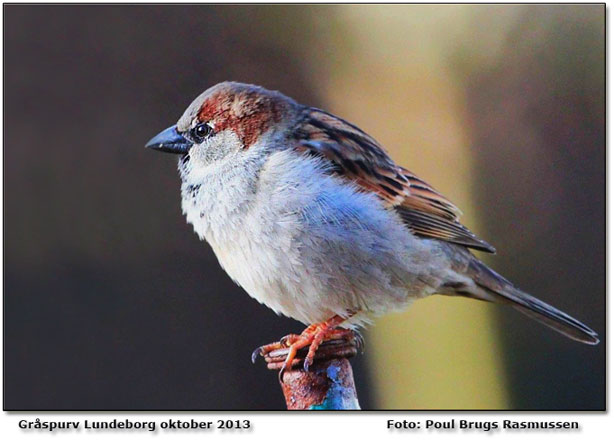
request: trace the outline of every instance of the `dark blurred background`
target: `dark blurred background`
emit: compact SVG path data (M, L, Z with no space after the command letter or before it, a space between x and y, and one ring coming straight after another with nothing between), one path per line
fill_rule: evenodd
M253 348L302 329L300 323L278 316L243 293L222 271L208 245L200 242L181 214L176 160L142 148L147 139L175 122L194 96L221 80L238 80L279 90L301 102L334 111L379 138L394 158L448 195L468 214L463 221L500 251L486 260L519 286L586 322L605 338L605 91L604 6L35 6L4 5L4 409L282 409L284 405L275 374L248 361ZM367 354L352 360L362 408L605 409L605 342L594 348L573 343L511 311L465 300L435 298L421 301L405 313L381 319L367 332Z

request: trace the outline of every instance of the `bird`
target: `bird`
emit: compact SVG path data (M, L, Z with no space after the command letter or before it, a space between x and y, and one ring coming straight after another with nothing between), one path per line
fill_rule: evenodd
M208 242L225 272L251 296L277 313L302 322L307 326L301 334L290 334L277 343L258 347L251 360L282 345L288 349L283 369L293 368L298 350L309 349L302 366L308 371L321 342L350 337L353 331L372 323L379 316L408 307L413 301L436 294L469 298L508 305L571 339L590 345L599 344L598 334L582 322L521 290L482 262L474 252L494 253L496 249L460 223L461 211L431 185L395 162L374 138L353 124L327 111L301 104L279 92L240 82L223 82L206 89L187 108L177 122L145 143L147 148L178 155L182 211L200 239Z

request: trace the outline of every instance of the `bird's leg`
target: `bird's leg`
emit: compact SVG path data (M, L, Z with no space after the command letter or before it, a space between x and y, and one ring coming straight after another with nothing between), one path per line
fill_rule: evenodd
M255 362L258 355L263 356L275 350L286 348L289 350L281 372L287 368L291 368L297 353L302 348L309 347L309 351L303 364L303 368L307 371L312 363L317 350L322 342L340 339L348 339L356 338L360 347L362 344L362 336L356 332L348 329L336 328L341 324L348 319L336 315L331 318L323 322L312 324L304 330L300 335L294 334L290 334L283 337L279 342L275 342L258 347L252 354L252 362Z
M285 369L292 367L298 351L303 348L309 347L309 350L304 361L303 366L306 371L313 362L316 353L321 343L325 341L345 339L348 340L354 339L357 341L359 350L361 350L363 343L362 336L358 333L348 329L336 328L341 324L348 319L335 315L334 317L326 321L308 326L300 335L294 334L290 334L283 337L280 341L262 346L256 349L252 354L252 360L254 363L258 355L264 356L273 351L281 349L289 349L280 375L282 374Z
M306 372L313 362L317 349L323 341L328 340L350 338L354 336L353 330L336 328L342 323L348 319L337 315L332 318L321 323L313 324L308 327L299 335L290 335L284 339L289 349L282 371L291 368L298 350L308 346L309 350L304 361L303 366Z
M275 342L258 347L257 349L253 351L251 357L252 363L254 363L259 355L264 356L269 353L276 350L287 348L294 342L300 338L300 335L294 334L290 334L281 338L281 341Z

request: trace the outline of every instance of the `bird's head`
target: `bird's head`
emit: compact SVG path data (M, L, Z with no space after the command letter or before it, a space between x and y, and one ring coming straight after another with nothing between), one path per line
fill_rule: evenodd
M223 82L208 89L195 99L188 107L175 125L171 126L154 137L146 144L146 148L197 158L209 163L224 158L230 154L247 150L257 143L266 135L286 126L294 113L297 104L289 98L277 92L270 91L257 86L233 82Z

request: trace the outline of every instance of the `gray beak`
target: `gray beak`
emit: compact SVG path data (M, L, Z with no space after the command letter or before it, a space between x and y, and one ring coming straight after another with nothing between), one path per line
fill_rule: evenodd
M148 141L145 147L160 151L178 154L187 154L193 143L181 135L177 130L176 125L173 125L158 134Z

